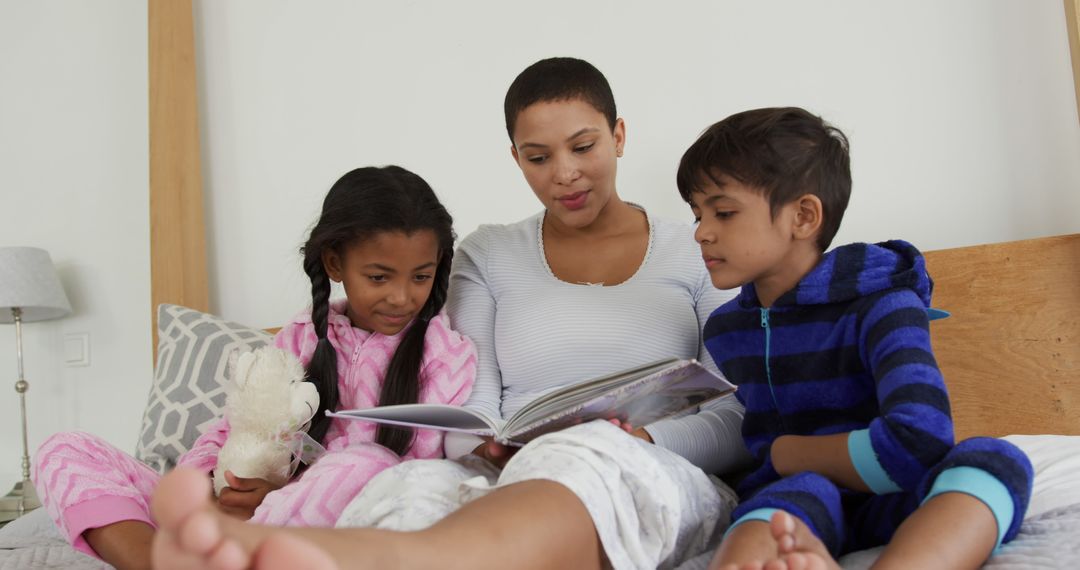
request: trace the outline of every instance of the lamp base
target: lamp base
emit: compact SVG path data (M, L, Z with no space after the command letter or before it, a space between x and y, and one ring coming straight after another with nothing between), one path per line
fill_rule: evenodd
M12 490L6 495L0 499L0 524L8 522L17 518L41 506L41 503L32 482L27 480L17 482Z

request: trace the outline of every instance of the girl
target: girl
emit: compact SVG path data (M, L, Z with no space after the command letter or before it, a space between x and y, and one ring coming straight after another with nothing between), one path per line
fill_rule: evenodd
M442 432L388 427L328 418L324 411L418 402L461 405L470 393L477 365L471 341L453 331L443 311L453 251L452 219L426 182L415 174L395 166L353 169L334 184L324 201L321 215L303 249L303 266L312 283L312 307L278 332L274 344L297 355L306 366L308 380L317 386L321 402L308 434L325 446L328 452L288 485L276 490L267 481L226 476L229 484L217 500L221 509L240 518L268 524L296 526L332 526L345 506L380 471L409 459L443 457ZM156 526L149 514L149 500L160 475L99 439L83 433L55 434L39 448L34 480L54 521L77 549L121 568L150 567L150 545ZM224 419L202 435L177 464L210 474L230 428ZM331 281L343 283L346 299L330 301Z

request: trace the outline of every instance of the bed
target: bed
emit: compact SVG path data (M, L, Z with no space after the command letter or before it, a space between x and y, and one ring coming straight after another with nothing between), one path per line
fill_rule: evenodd
M1079 234L927 252L928 269L935 280L934 305L953 313L950 318L932 323L934 349L950 390L958 440L977 434L1004 437L1028 453L1036 469L1033 499L1019 536L990 559L984 568L997 569L1080 567L1080 416L1077 412L1080 397L1080 238ZM219 413L224 395L222 384L228 352L240 346L258 347L270 341L271 334L177 305L159 307L157 330L159 341L155 372L137 449L139 457L158 470L167 469L198 432ZM109 567L68 547L43 510L39 509L0 529L0 569L61 568L97 569ZM848 554L841 561L845 569L865 569L874 561L880 548ZM706 568L709 556L702 556L682 566L687 569Z

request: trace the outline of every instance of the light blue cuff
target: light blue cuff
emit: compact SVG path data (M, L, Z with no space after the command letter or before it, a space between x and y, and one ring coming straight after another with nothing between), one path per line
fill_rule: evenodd
M1015 508L1011 494L1006 486L998 479L984 470L972 467L960 466L947 469L938 475L923 503L940 494L950 492L964 493L981 501L991 510L997 522L998 533L995 551L1000 546L1006 532L1012 524Z
M869 429L850 431L848 439L848 453L859 476L874 494L881 495L898 492L902 490L889 476L878 461L874 450L872 446Z
M737 526L743 523L751 521L762 521L767 523L771 521L772 515L780 510L776 508L757 508L745 514L737 520L732 523L725 532L724 538Z

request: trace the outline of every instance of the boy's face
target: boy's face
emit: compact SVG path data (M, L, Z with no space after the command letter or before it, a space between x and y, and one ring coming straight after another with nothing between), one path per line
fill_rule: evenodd
M529 106L518 114L515 125L512 154L532 190L552 216L567 227L582 228L590 225L615 193L616 163L625 142L625 128L620 118L612 131L601 112L579 98L563 101L541 102Z
M778 289L781 294L796 284L801 274L792 278L795 268L805 265L792 259L796 251L793 229L798 208L796 203L781 206L774 217L763 193L722 174L720 187L710 181L701 192L691 194L691 207L697 223L694 236L701 248L703 258L714 286L720 289L731 289L753 282L761 294L762 285L771 285L770 290Z

